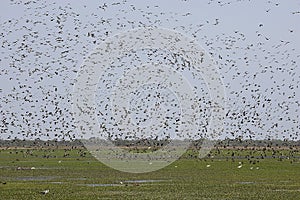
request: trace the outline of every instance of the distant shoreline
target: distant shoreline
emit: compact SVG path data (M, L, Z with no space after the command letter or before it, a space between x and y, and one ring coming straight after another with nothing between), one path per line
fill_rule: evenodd
M229 139L224 140L216 141L213 149L220 149L252 150L284 149L300 149L300 141L294 141L272 140L245 140ZM17 139L15 140L0 140L0 150L11 149L86 149L83 142L81 140L67 141L58 141L52 140L48 141L38 140L21 140ZM117 147L130 150L143 150L152 147L152 149L157 149L162 146L168 144L168 141L144 140L140 141L126 140L115 140L117 141L112 141ZM193 141L189 149L201 149L202 140ZM95 146L97 149L97 141Z

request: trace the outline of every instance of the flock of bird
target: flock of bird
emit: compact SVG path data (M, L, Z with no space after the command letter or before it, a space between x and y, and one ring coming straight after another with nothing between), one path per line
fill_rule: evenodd
M246 139L255 139L274 138L296 140L300 139L299 132L300 118L299 113L300 55L299 46L294 38L297 31L295 26L281 31L288 36L281 39L273 38L266 30L270 25L259 21L251 35L235 28L223 32L222 26L223 18L197 19L197 14L190 11L194 2L187 0L175 2L183 8L166 10L159 3L141 4L125 0L95 4L57 2L53 1L21 1L11 0L9 7L23 9L24 15L7 19L2 15L0 23L0 76L0 98L0 137L6 139L20 138L25 139L75 139L80 135L77 131L74 117L72 113L72 92L80 66L94 48L107 38L117 33L135 28L152 27L165 27L182 33L198 41L216 63L222 77L227 96L223 138L233 138L241 136ZM151 49L145 49L131 52L115 61L112 67L99 80L97 95L97 114L100 128L116 138L138 138L134 133L127 135L116 124L110 102L110 93L123 73L147 63L158 63L172 68L185 76L195 93L195 99L198 103L199 120L197 121L198 131L194 137L207 136L207 128L211 114L209 90L201 77L185 58L163 50ZM148 126L152 117L163 117L162 124L156 124L161 130L162 138L167 138L171 131L176 134L180 113L180 102L173 92L156 84L140 86L139 90L133 92L130 113L135 123L141 126ZM220 1L210 0L205 3L213 9L229 8L234 5L255 3L250 0L242 0ZM272 15L272 9L280 9L282 4L265 1L264 16ZM300 11L294 7L283 14L288 19L300 18ZM165 116L155 116L160 105L164 105ZM156 133L150 133L150 138L157 138Z

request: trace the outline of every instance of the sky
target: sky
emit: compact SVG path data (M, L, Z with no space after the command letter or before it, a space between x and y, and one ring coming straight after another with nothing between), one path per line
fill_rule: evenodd
M106 1L13 1L3 1L0 10L0 70L0 95L1 99L0 110L0 138L7 139L19 138L24 139L66 139L79 137L80 133L76 126L72 108L72 95L76 79L84 61L97 46L113 35L136 28L147 27L161 27L179 32L195 40L216 63L225 89L226 97L226 116L224 120L224 129L219 138L230 138L261 139L265 138L299 140L299 131L300 119L299 115L300 49L300 1L229 0L225 1L206 0L132 1L128 0ZM205 84L199 80L192 80L188 71L183 72L192 85L199 86L198 96L203 92L203 107L208 96ZM97 100L97 108L101 113L106 108L101 102L107 89L100 82ZM205 110L202 115L205 122L209 116L209 111ZM108 119L99 118L100 127L105 121L109 124ZM205 135L205 126L198 130ZM130 59L123 58L130 66ZM144 52L137 52L138 56L142 56ZM112 116L108 113L107 118ZM175 127L169 128L174 131ZM111 131L118 131L112 128ZM155 56L159 59L163 57Z

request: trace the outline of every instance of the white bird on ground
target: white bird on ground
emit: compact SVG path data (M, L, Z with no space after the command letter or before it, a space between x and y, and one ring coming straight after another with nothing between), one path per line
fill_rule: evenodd
M42 193L40 194L44 194L44 195L49 193L49 190L45 190L40 192Z

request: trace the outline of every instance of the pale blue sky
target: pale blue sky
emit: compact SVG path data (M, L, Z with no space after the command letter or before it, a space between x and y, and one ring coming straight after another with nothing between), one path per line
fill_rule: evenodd
M120 1L41 1L26 3L28 1L2 1L0 11L1 36L0 41L0 61L1 133L0 137L4 138L15 137L31 139L39 137L47 139L60 138L68 134L76 134L72 117L71 102L72 84L84 59L93 48L108 36L137 27L142 24L146 26L158 26L176 30L190 37L194 37L198 42L217 62L226 88L228 112L223 137L235 137L240 136L256 138L263 138L267 136L274 138L300 139L299 134L299 94L300 72L299 68L300 56L300 1L295 0L267 1L258 0L204 1L189 0L149 1ZM60 24L56 23L57 15L61 18ZM95 37L90 37L87 33L93 33ZM26 49L22 43L27 44Z

